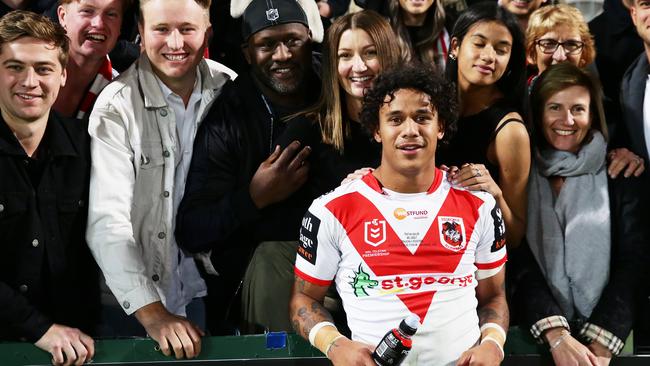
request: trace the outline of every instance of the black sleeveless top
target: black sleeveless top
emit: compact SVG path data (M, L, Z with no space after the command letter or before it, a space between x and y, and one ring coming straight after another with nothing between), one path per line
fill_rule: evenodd
M443 164L450 166L460 166L465 163L484 164L497 184L499 181L499 170L497 166L488 161L487 152L489 146L502 128L511 122L515 122L524 123L519 119L512 118L507 120L496 129L500 121L508 114L517 111L514 107L509 106L505 101L501 100L484 110L476 114L459 118L456 132L447 145L440 145L437 152L436 162L438 165Z

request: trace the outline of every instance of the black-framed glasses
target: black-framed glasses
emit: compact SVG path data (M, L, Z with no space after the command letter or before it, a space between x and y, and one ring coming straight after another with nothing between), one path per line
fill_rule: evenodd
M566 54L575 54L581 51L584 46L584 42L575 40L568 40L563 42L559 42L553 39L541 39L536 41L536 43L545 54L553 54L561 45Z

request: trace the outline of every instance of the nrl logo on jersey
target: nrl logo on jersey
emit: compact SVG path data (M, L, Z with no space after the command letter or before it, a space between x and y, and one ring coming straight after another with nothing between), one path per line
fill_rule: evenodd
M368 244L376 247L385 242L386 238L386 221L384 220L373 219L372 221L366 221L364 224L364 241Z
M438 219L440 241L443 246L448 249L457 252L465 248L466 244L466 239L465 230L462 218L456 217L439 216Z

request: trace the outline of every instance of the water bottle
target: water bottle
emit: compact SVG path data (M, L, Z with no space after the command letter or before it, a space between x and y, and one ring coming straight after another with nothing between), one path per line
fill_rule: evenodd
M372 357L376 364L380 366L396 366L401 364L408 354L412 346L412 342L411 338L416 332L420 324L420 318L415 314L412 313L399 323L399 327L391 330L384 336L374 351Z

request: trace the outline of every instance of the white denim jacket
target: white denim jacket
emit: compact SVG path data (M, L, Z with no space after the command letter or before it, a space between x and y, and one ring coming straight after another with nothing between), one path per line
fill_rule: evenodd
M176 215L172 203L174 184L176 155L179 151L174 112L168 104L152 71L150 63L144 52L137 62L101 92L89 117L89 133L91 137L92 167L91 171L87 241L112 293L127 314L156 301L162 301L170 312L184 315L185 307L192 298L206 295L206 287L191 257L179 264L179 251L173 238L173 221ZM204 118L226 81L237 76L232 70L211 60L202 60L200 64L202 98L198 111L198 124ZM181 293L171 293L170 289L182 288Z

